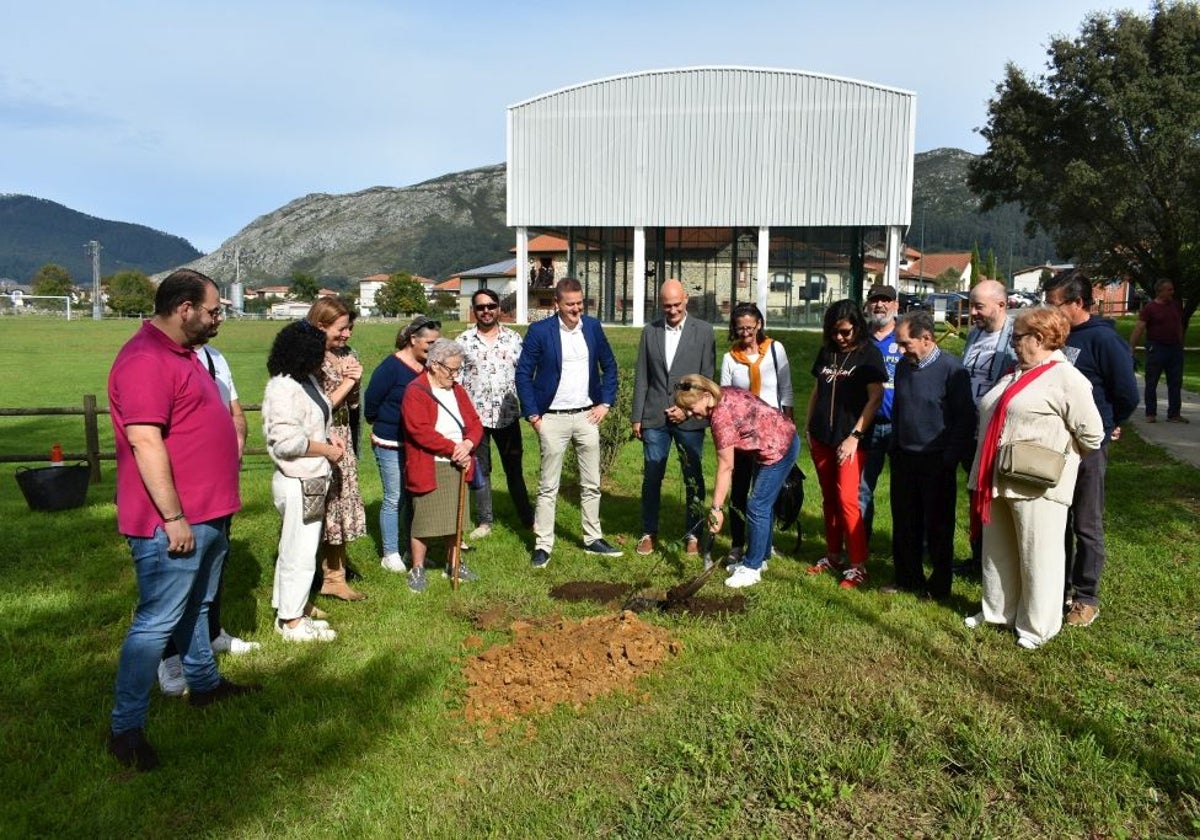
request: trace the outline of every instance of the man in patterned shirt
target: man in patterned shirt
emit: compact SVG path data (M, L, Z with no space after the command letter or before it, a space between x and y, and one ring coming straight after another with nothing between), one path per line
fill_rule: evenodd
M493 522L491 490L491 448L488 441L494 440L504 469L507 486L522 525L527 529L533 526L533 511L522 470L523 447L520 425L520 405L516 390L514 372L523 347L520 333L499 324L499 296L492 289L482 288L473 293L472 303L476 324L457 338L465 351L461 383L470 396L484 427L484 436L476 452L483 477L483 486L473 492L477 527L468 535L472 540L490 535Z

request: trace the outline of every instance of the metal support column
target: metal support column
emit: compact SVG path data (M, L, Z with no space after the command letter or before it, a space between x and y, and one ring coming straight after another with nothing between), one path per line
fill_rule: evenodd
M516 304L515 323L520 324L528 324L528 303L530 291L529 262L529 245L528 228L519 226L516 230L516 239L515 290Z

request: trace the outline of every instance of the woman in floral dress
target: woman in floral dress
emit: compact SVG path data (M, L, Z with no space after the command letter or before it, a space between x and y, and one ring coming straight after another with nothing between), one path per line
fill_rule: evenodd
M338 298L325 297L313 302L306 319L326 335L326 351L321 370L322 388L333 407L331 437L342 442L346 450L345 455L334 467L330 492L327 502L321 553L323 575L320 593L348 601L362 600L366 597L349 586L346 579L346 544L366 534L366 516L358 485L357 458L352 446L350 409L358 406L362 365L347 345L352 331L352 318L350 308Z

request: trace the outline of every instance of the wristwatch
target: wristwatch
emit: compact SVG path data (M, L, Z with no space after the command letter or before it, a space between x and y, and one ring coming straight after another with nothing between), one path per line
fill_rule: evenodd
M849 434L857 440L861 440L863 437L863 432L859 430L851 430L853 431Z

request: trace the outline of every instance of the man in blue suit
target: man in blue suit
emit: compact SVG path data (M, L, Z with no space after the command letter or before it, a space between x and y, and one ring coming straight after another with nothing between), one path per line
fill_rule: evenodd
M584 548L589 553L618 556L623 553L604 540L599 517L600 489L600 449L599 426L615 400L617 392L617 363L598 319L583 315L583 290L578 280L564 277L555 287L556 316L530 325L515 375L522 413L538 434L541 456L539 484L534 521L535 545L530 564L537 569L547 567L554 542L555 512L564 454L569 443L575 446L581 488L580 495Z

